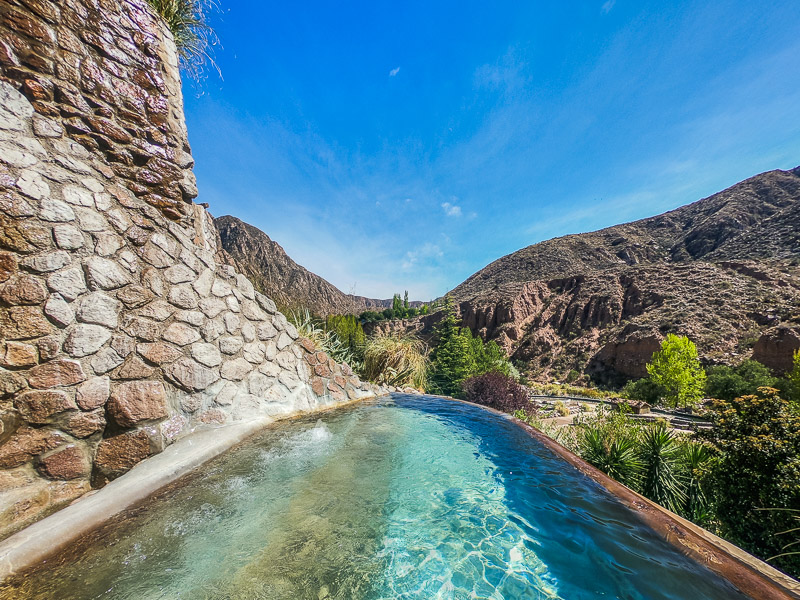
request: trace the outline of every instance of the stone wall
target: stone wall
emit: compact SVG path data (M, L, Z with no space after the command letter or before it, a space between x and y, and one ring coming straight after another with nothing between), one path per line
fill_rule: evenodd
M170 35L142 0L0 0L0 538L5 536L91 489L107 482L196 428L307 411L378 392L302 338L270 299L254 291L251 281L221 262L211 215L191 201L196 193L182 110L177 55Z

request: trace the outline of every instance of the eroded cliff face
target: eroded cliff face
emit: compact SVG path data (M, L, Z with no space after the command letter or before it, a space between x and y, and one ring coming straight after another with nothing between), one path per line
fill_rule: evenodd
M142 0L0 1L0 400L0 538L7 535L96 486L101 486L195 429L310 410L373 394L377 389L358 380L346 365L339 365L299 336L269 298L255 291L252 282L218 259L221 254L212 217L191 199L197 194L183 115L177 57L170 35Z

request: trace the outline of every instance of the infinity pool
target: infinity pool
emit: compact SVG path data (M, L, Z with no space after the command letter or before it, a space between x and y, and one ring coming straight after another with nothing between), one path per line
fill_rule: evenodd
M629 600L745 598L726 582L683 556L644 525L606 491L506 419L473 406L437 398L397 395L325 414L322 419L290 421L266 431L206 466L182 487L176 487L92 538L90 545L0 589L0 598L85 599L342 599L620 599Z

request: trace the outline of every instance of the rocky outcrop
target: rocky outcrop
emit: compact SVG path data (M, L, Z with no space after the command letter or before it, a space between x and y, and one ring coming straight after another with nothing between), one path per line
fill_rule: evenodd
M753 358L779 373L789 372L793 367L793 357L796 352L800 351L800 327L779 326L763 334L756 341L753 351Z
M349 369L316 350L244 275L217 259L222 255L212 217L191 199L195 193L181 104L177 57L171 37L143 0L117 0L110 2L27 0L0 6L0 432L0 538L92 488L106 483L195 429L310 410L376 393L377 389L358 380Z
M333 314L358 314L366 310L381 310L392 306L392 299L379 300L344 293L324 279L300 266L289 257L280 245L260 230L232 216L222 216L214 220L222 246L230 263L249 277L259 291L273 298L284 307L307 309L318 316ZM415 307L421 306L422 302L414 301L409 304Z

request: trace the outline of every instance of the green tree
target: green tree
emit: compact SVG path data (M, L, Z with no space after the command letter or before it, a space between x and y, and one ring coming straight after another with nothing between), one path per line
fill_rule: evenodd
M800 403L800 350L796 350L793 355L793 367L788 376L791 386L791 390L792 398L795 402Z
M800 504L800 412L797 405L780 397L777 390L772 388L761 388L758 393L729 401L717 400L712 405L712 420L714 427L702 435L716 447L719 455L711 470L711 478L717 515L722 535L734 543L764 559L784 553L785 540L780 534L797 526L791 513L782 509L796 509ZM800 555L791 555L776 559L773 563L793 576L800 574Z
M409 295L407 289L404 293L403 304L404 309L408 310L409 308Z
M746 395L756 393L759 387L776 387L776 379L764 365L752 360L747 360L735 367L724 365L711 367L707 372L706 395L711 398L730 400Z
M433 366L430 379L434 387L444 394L453 395L460 393L462 381L475 373L476 365L471 334L460 327L456 310L452 300L448 298L446 302L443 319L436 327L437 344L433 354Z
M424 304L421 308L419 312L420 315L425 315L429 314L430 308L428 304Z
M700 364L696 346L687 337L668 334L666 338L661 345L661 349L653 354L651 362L647 364L647 371L652 381L665 389L665 399L671 406L684 406L692 404L702 397L706 379L706 375Z

